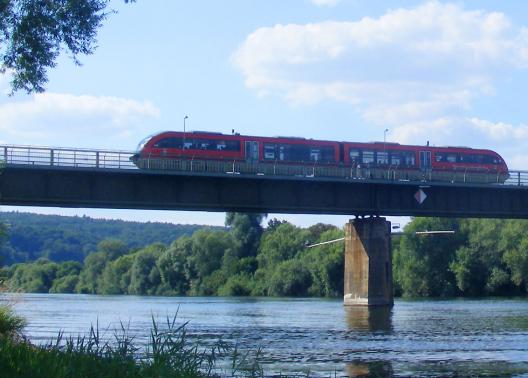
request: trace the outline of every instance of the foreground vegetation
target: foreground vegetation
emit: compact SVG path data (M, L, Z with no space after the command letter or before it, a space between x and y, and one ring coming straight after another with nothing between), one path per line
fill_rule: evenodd
M226 229L204 229L176 238L172 243L154 243L142 248L132 248L122 240L103 240L82 262L74 261L57 262L47 258L41 258L29 263L11 265L0 269L0 276L9 282L11 289L27 292L155 295L201 295L302 296L337 297L342 295L344 262L342 242L307 249L305 245L343 237L343 230L330 225L318 224L308 228L300 228L286 222L271 219L264 229L261 224L265 215L227 213ZM396 295L416 297L504 295L526 295L528 275L528 222L508 220L469 220L426 218L416 218L406 227L403 237L393 237L393 270ZM456 234L416 236L414 232L424 230L453 230Z
M114 332L113 340L103 341L98 329L92 328L87 336L64 339L60 333L55 341L43 346L35 346L21 336L24 321L13 313L9 306L0 306L0 370L2 377L35 377L44 378L95 377L99 378L114 377L195 377L218 376L263 376L258 360L260 351L240 353L236 348L219 341L208 349L202 349L190 343L186 331L186 324L176 324L176 317L171 320L167 319L166 324L159 324L153 319L148 343L140 348L124 326ZM219 366L220 361L224 362L223 366Z

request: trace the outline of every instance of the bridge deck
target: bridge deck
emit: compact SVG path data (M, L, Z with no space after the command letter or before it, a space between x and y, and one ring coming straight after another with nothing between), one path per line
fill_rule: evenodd
M184 210L269 212L274 213L304 213L360 215L394 215L472 217L528 218L528 171L512 171L510 180L503 184L490 184L463 182L437 182L348 178L341 177L252 175L237 174L236 170L229 172L172 171L162 170L140 170L134 167L128 159L132 153L119 151L102 151L0 146L0 152L4 149L4 165L0 174L0 204L10 205Z

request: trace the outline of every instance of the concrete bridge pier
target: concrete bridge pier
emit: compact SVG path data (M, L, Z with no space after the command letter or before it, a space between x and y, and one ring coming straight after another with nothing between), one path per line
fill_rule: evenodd
M377 217L350 220L346 225L345 232L345 261L344 284L344 305L359 306L393 306L393 298L392 258L391 245L391 224L385 218Z

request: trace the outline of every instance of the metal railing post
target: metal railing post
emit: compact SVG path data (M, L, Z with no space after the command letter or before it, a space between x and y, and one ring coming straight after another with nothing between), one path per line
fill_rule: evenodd
M96 154L96 165L95 163L96 168L99 168L99 151L97 151Z

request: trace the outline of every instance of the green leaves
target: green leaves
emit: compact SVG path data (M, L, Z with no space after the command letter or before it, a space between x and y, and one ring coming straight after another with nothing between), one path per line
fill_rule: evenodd
M394 252L394 278L398 293L407 296L443 296L464 295L468 296L525 294L527 290L528 268L528 222L523 220L503 220L481 219L458 220L430 218L419 218L412 221L407 227L398 248ZM413 231L432 230L451 229L456 231L456 235L434 236L416 236Z
M0 73L12 72L11 94L22 89L27 92L42 92L48 80L48 69L55 67L57 59L62 52L68 54L75 63L80 65L79 55L90 55L95 51L97 40L97 32L105 20L112 11L107 11L108 0L0 0L0 54L1 64ZM136 0L125 0L125 3L132 3Z

